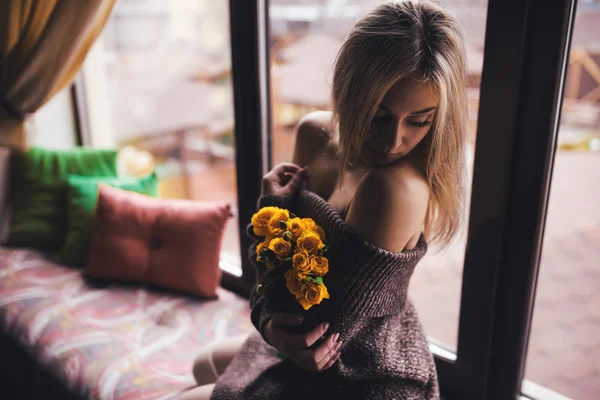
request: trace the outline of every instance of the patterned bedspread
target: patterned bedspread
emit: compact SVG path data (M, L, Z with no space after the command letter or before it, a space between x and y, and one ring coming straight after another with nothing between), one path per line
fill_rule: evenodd
M254 329L250 321L248 300L219 287L219 300L206 300L138 286L109 283L97 284L84 279L80 270L63 266L45 258L41 253L26 249L10 249L0 247L0 328L26 346L39 362L49 366L74 391L84 398L114 400L170 399L186 388L195 385L192 369L193 360L203 345L211 341L248 332Z

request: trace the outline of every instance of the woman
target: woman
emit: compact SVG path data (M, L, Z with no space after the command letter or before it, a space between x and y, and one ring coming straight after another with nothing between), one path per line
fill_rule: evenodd
M302 323L294 315L278 313L276 304L253 292L251 300L252 320L258 331L211 346L195 362L194 373L200 386L184 393L181 399L338 398L387 399L439 399L439 391L435 366L415 310L406 294L409 280L416 264L426 252L427 241L447 245L456 234L462 221L465 179L466 72L462 33L456 21L438 6L418 1L394 1L379 5L355 24L336 58L332 92L333 112L311 112L299 122L292 163L281 163L264 176L258 207L270 205L293 209L297 215L312 217L325 228L331 246L329 279L331 299L318 305L330 318L305 334L290 334L284 328ZM260 238L253 236L250 224L246 233L256 241L248 250L252 261L255 256L254 247ZM265 268L253 261L260 270Z

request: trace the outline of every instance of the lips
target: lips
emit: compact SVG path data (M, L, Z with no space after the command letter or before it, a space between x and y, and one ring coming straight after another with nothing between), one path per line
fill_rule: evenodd
M370 146L369 145L370 150L378 156L383 158L387 158L395 156L401 153L390 153L382 152Z

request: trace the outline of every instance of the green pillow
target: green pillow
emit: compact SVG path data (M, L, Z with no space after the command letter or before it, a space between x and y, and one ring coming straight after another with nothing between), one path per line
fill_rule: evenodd
M117 151L80 148L67 151L52 151L35 147L19 155L14 165L19 167L13 169L12 186L14 190L14 201L7 246L23 246L46 250L58 249L63 245L66 228L66 215L65 211L67 180L68 175L73 174L88 176L117 176Z
M55 151L34 147L27 152L26 162L27 162L27 171L30 178L45 181L59 180L66 182L68 176L72 174L84 176L96 176L117 177L117 167L116 162L117 154L117 150L108 150L80 147L72 150L62 151Z
M65 189L63 182L51 182L47 183L32 181L26 190L17 190L13 199L13 209L8 238L6 244L10 246L25 246L40 249L51 249L60 247L64 238L66 215L64 207Z
M98 192L99 182L118 188L156 197L158 190L158 181L157 176L153 173L143 178L84 177L75 175L68 176L67 205L67 229L66 238L60 256L60 262L70 265L83 265L87 261L93 230L94 215Z

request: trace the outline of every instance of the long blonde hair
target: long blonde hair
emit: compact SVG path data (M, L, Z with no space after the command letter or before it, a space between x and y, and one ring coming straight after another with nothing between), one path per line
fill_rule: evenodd
M423 140L413 151L423 150L423 161L431 193L424 224L424 233L427 240L437 242L444 246L449 244L461 226L464 212L465 186L465 159L467 106L466 91L466 59L461 29L455 19L441 8L430 2L409 1L391 1L377 6L354 25L336 57L332 86L332 122L330 126L337 127L339 134L338 158L341 162L339 176L343 175L358 156L368 133L371 121L386 92L399 80L415 78L423 82L428 82L436 89L439 100L438 108L429 131Z

